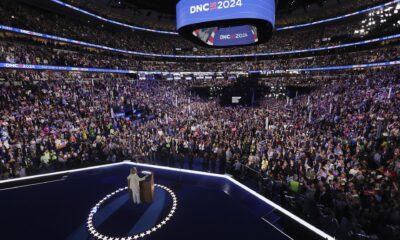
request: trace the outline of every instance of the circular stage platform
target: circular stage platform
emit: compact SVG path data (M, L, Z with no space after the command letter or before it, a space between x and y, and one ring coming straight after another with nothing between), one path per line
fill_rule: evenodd
M149 236L166 225L173 216L177 207L177 199L175 193L166 186L155 184L155 194L154 201L148 205L148 203L134 204L128 195L128 187L120 188L113 192L107 195L92 208L88 217L87 225L89 233L96 239L103 240L101 239L126 240L135 240Z

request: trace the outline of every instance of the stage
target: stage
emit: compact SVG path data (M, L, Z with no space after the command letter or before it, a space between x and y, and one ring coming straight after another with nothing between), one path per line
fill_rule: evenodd
M138 239L172 239L176 240L199 239L272 239L277 240L292 239L272 220L276 211L276 206L272 206L268 201L253 191L226 176L157 166L145 165L124 162L117 164L27 178L23 180L12 180L0 182L1 187L0 192L1 215L0 222L2 229L1 233L3 238L8 240L19 239L97 239L89 233L88 220L89 214L99 201L113 193L93 214L92 222L95 229L105 237L120 238L138 235ZM126 178L132 166L136 166L140 172L144 170L153 172L155 176L155 200L150 204L134 205L125 189L127 182Z

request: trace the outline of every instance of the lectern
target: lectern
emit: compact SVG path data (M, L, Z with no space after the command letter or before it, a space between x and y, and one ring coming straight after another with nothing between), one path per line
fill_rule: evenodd
M148 175L148 176L145 180L140 182L140 201L143 203L152 203L154 198L154 175L152 172L146 171L142 171L142 174Z

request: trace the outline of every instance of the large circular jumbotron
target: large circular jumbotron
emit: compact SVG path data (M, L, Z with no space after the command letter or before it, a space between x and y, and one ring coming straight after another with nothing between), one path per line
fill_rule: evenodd
M157 184L153 185L166 191L171 196L172 200L172 206L167 216L163 219L156 225L149 229L141 233L136 234L131 236L119 237L115 237L107 236L99 232L95 227L93 221L94 216L101 207L111 198L117 194L128 189L128 187L120 188L106 196L95 205L91 210L87 220L87 227L90 234L94 239L99 240L134 240L146 237L152 233L156 231L165 225L171 218L174 214L176 210L177 206L177 199L175 194L172 190L165 186Z
M272 35L275 24L275 0L186 0L182 0L176 5L177 26L178 32L184 37L193 42L203 46L219 48L223 47L242 46L259 44L268 41Z

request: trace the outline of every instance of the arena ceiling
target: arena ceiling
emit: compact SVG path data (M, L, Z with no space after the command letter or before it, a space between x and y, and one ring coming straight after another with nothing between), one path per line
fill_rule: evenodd
M277 0L277 11L282 14L286 13L290 13L297 10L302 10L313 9L325 6L327 4L331 4L345 2L350 2L347 0ZM110 0L110 3L114 2L122 4L124 1L133 5L137 6L141 8L154 10L161 13L171 14L175 14L175 6L179 0L150 0L152 1L146 0Z
M287 17L299 17L316 15L326 11L321 11L321 7L325 10L343 8L345 13L349 11L344 9L356 1L365 1L363 0L277 0L277 23L279 26L279 20L285 19ZM101 0L102 5L99 0L84 0L83 1L94 2L99 1L99 6L106 8L119 8L131 10L134 9L138 9L151 10L159 13L163 15L163 21L175 21L175 10L176 4L180 0ZM15 1L23 2L35 6L72 17L81 20L81 21L96 22L96 19L54 3L48 0L0 0L8 2L11 4ZM60 0L69 2L65 0Z

